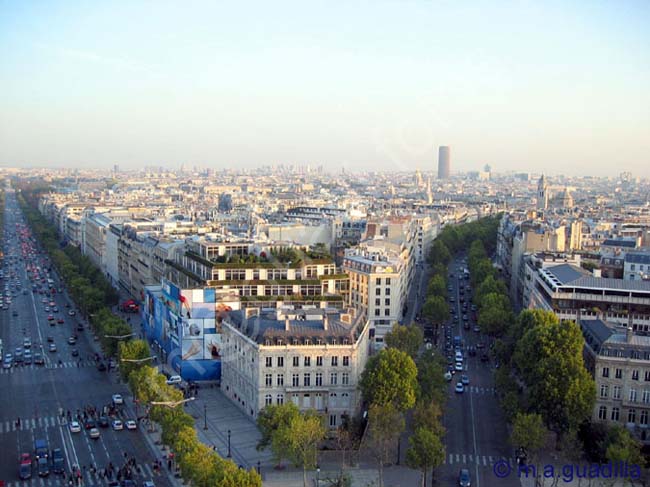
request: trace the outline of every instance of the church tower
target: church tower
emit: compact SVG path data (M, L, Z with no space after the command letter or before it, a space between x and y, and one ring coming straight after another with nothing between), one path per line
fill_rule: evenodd
M537 197L537 209L544 210L548 208L548 190L544 174L542 174L538 182Z

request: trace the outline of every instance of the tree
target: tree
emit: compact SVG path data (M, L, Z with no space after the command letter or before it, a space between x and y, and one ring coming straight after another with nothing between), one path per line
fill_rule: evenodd
M534 454L544 446L548 431L544 425L543 419L540 414L532 413L523 413L519 412L514 418L510 440L511 444L514 448L523 448L528 452Z
M364 399L370 404L381 406L391 404L399 411L404 411L412 407L415 403L418 388L417 379L417 368L412 358L404 352L391 348L381 350L378 354L371 357L368 361L360 379L360 386Z
M558 444L562 435L570 430L576 430L579 424L590 416L595 399L596 388L594 381L584 366L583 358L584 338L576 322L561 322L550 312L543 312L537 315L542 319L527 331L517 345L513 359L517 370L525 385L529 403L533 411L541 414L548 427L557 433Z
M293 419L298 416L300 412L297 406L291 402L288 402L280 405L273 405L267 406L260 411L257 421L258 428L260 429L262 436L257 445L257 450L262 450L270 446L274 456L277 465L281 465L282 460L286 455L288 446L284 441L286 438L273 435L289 425Z
M435 324L438 325L449 319L449 308L447 303L443 297L439 296L429 296L423 305L422 312L424 316Z
M438 403L431 401L419 401L416 405L413 414L413 424L414 428L423 428L433 432L436 436L441 437L445 434L445 429L441 423L442 411Z
M429 262L433 264L439 263L444 265L448 265L451 260L451 255L446 245L438 238L433 243L429 255Z
M440 296L446 299L447 295L447 285L445 279L442 274L435 275L429 280L427 288L427 296Z
M480 259L474 266L470 267L471 273L471 281L473 286L479 284L485 280L489 276L494 276L494 269L489 259Z
M508 297L504 295L495 293L489 293L482 298L480 311L479 309L478 323L487 334L494 336L500 336L505 333L509 326L514 320L514 316L510 308L510 303Z
M317 449L319 442L325 438L326 430L323 417L313 410L308 410L293 417L288 425L284 425L277 431L276 435L282 438L282 443L288 446L287 454L296 467L302 467L303 471L303 486L307 487L307 470L316 468L317 462Z
M388 454L392 452L394 446L400 435L405 430L405 421L403 415L391 402L381 405L373 403L370 407L368 417L368 431L370 448L374 456L378 463L379 479L379 486L383 487L383 471L385 463L388 461Z
M630 465L634 465L645 466L646 461L641 451L642 444L631 436L630 432L626 429L619 425L612 426L608 433L607 446L605 454L606 458L609 462L626 462Z
M441 356L436 355L426 352L419 357L417 363L417 378L419 386L419 398L423 401L434 401L441 405L446 398L447 384L444 378L445 369L445 365L442 361Z
M148 359L151 355L148 343L144 340L133 340L126 342L120 342L118 349L118 356L120 364L120 373L123 379L127 380L132 371L147 364L146 360L142 359ZM144 360L141 362L131 362L134 360Z
M426 487L426 475L429 468L434 468L438 466L444 461L445 455L445 448L440 439L435 433L425 428L419 427L409 439L409 448L406 453L406 462L409 467L416 469L420 469L422 473L422 486Z
M501 280L495 279L493 275L489 275L478 285L474 293L473 299L476 304L480 307L483 297L489 294L494 293L505 295L507 296L507 290L505 284Z
M419 349L423 342L423 332L418 326L414 325L405 326L395 323L391 331L386 334L384 338L384 341L387 347L403 351L409 355L414 359L417 355Z

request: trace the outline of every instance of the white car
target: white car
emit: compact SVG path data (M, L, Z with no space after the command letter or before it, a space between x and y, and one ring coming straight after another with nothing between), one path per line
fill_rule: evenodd
M89 431L89 435L91 439L97 439L101 436L100 435L99 429L95 428L91 428Z
M70 424L70 429L71 433L79 433L81 430L81 426L78 421L72 421Z
M128 431L129 430L136 430L137 428L137 424L135 420L130 419L130 420L125 421L125 425Z
M112 396L112 400L113 404L118 405L122 405L124 402L123 397L119 394L115 394L113 395Z
M178 375L171 375L166 381L167 384L169 385L178 384L182 382L182 380L180 376Z
M463 366L462 362L456 362L455 366L455 370L457 371L461 371L463 370Z
M121 420L117 419L112 421L112 429L116 431L123 430L123 424Z
M455 387L455 392L458 393L463 393L464 391L464 387L462 383L463 382L458 382Z

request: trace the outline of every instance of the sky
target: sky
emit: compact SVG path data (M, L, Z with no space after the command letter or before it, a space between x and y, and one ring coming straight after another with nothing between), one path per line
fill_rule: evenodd
M0 166L46 166L92 168L139 168L146 165L251 168L272 164L311 164L339 170L437 170L437 146L450 145L452 172L478 170L488 162L496 172L521 171L574 175L615 175L624 170L650 178L650 1L415 1L411 0L258 2L101 0L67 1L0 0Z

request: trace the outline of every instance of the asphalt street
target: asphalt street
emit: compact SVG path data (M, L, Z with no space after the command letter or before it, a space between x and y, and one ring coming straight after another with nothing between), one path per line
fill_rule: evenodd
M80 315L70 316L64 294L49 295L47 284L43 286L43 294L33 291L21 250L21 236L16 234L16 224L24 223L12 191L7 189L4 236L10 235L9 245L4 239L4 275L2 286L5 303L10 299L7 310L0 310L0 336L2 340L4 357L8 352L17 355L16 347L25 350L24 338L30 338L32 357L39 352L44 358L44 365L14 363L11 367L0 369L0 476L6 487L49 486L67 485L61 476L51 473L46 477L39 477L34 464L31 480L19 481L19 458L22 453L34 454L34 439L46 439L50 449L60 448L63 452L68 476L73 466L79 466L84 486L109 485L108 480L98 475L111 462L115 467L122 467L125 458L134 457L139 468L134 469L134 479L139 487L144 480L153 480L157 486L170 485L167 478L154 473L152 467L154 455L139 429L115 431L112 427L99 428L99 438L91 440L88 429L73 434L66 418L68 410L74 415L89 405L99 410L111 403L113 394L127 395L126 386L118 383L115 373L98 371L92 346L94 338L90 330L76 331ZM118 406L122 420L134 419L131 406ZM75 333L79 336L75 345L69 344L67 340ZM49 277L53 279L55 289L61 285L52 271ZM50 342L56 345L57 351L49 351ZM51 309L52 300L58 308L58 313ZM55 320L47 320L50 314ZM64 323L56 323L60 317Z
M481 360L482 353L488 349L489 339L480 332L473 330L476 324L471 307L470 292L464 290L461 295L460 284L464 287L470 286L469 281L464 278L462 270L468 266L462 260L463 256L456 256L449 265L448 284L453 288L448 291L449 297L454 297L454 302L450 302L450 310L452 317L448 333L452 347L444 352L447 356L454 355L453 341L455 336L460 336L462 341L463 371L456 372L449 384L449 396L443 420L446 431L445 443L447 455L444 464L437 472L439 485L458 485L459 471L464 468L470 471L473 487L514 487L520 485L519 481L512 477L500 478L494 475L493 466L504 459L514 466L513 451L509 445L506 421L501 410L494 388L494 363L492 359L487 362ZM461 375L468 375L470 385L464 386L464 392L454 392ZM439 345L444 350L447 343L446 334L441 334ZM468 353L469 347L474 347L477 353L473 357ZM463 324L465 314L468 318L469 330ZM461 299L468 303L467 310L463 310ZM458 319L453 319L454 313Z

